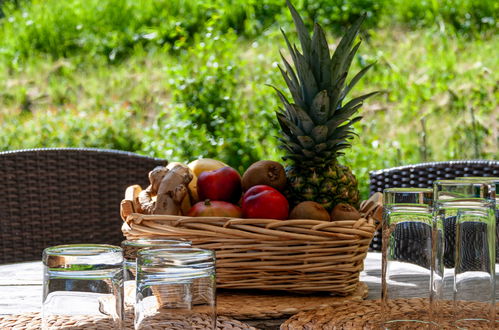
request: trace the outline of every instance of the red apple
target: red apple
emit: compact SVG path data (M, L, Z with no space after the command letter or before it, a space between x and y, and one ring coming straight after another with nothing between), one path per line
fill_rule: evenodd
M227 166L216 170L203 172L198 176L197 187L198 196L200 200L211 199L209 200L224 201L235 203L239 201L241 194L241 176L236 170Z
M289 210L289 205L287 200L278 190L266 185L257 185L250 188L244 195L242 201L242 207L243 217L248 218L255 218L278 219L282 220L288 218Z
M221 201L211 201L208 199L203 202L199 202L192 206L187 215L196 217L197 216L213 216L241 218L242 214L241 209L237 206L233 204L227 202Z

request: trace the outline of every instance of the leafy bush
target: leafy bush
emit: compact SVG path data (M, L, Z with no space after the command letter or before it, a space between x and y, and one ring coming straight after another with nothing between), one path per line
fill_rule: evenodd
M0 5L6 17L0 19L0 52L8 61L25 59L35 54L47 54L55 58L81 56L80 60L89 62L93 57L104 57L113 63L131 55L137 48L173 50L183 49L196 40L195 36L210 26L219 34L232 30L242 37L253 38L273 27L289 24L291 20L284 0L253 0L243 1L221 0L157 0L153 1L117 0L30 0L11 0ZM398 23L413 26L433 26L437 22L466 33L487 30L497 31L499 2L491 0L476 1L472 0L413 1L397 0L295 0L296 8L309 18L307 24L317 20L331 31L341 31L363 12L367 12L366 28Z
M151 129L146 132L145 151L150 154L159 155L173 160L188 161L202 157L219 159L236 168L242 173L250 164L265 157L264 152L272 143L271 132L273 132L271 121L267 113L256 113L250 99L244 99L244 90L240 89L244 82L237 79L243 77L243 63L236 60L237 49L235 40L236 36L232 34L226 34L223 39L209 31L204 41L197 43L181 61L182 65L170 68L168 86L173 92L173 104L160 113ZM274 109L268 108L271 114Z
M455 0L442 0L436 1L432 0L414 1L392 0L394 5L391 8L401 22L406 22L413 27L439 25L446 25L453 30L460 31L467 33L474 33L478 31L487 30L491 29L497 31L498 24L499 2L495 1Z
M101 112L97 115L92 115L90 119L88 112L69 109L54 111L38 112L34 114L27 114L16 116L8 116L0 128L0 146L1 150L7 150L31 148L66 147L90 147L122 150L137 151L143 148L139 131L133 124L134 121L128 108L112 108Z
M6 17L0 21L0 39L5 40L1 51L8 59L17 58L23 59L37 52L50 55L55 58L84 55L83 60L89 61L94 56L104 56L112 62L130 55L136 47L156 47L168 49L178 49L190 41L198 32L203 30L208 26L214 26L220 31L235 30L242 34L254 35L272 23L276 13L281 11L282 7L276 0L239 2L229 4L226 0L211 1L207 0L194 0L190 1L176 0L139 1L129 0L109 0L105 1L95 0L34 0L29 2L24 1L19 5L10 2L2 5Z

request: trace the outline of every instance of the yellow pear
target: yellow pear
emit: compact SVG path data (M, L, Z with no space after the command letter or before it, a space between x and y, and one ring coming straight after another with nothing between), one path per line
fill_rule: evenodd
M199 175L203 172L208 171L212 171L229 165L214 159L204 158L195 160L188 164L188 166L194 174L192 179L188 186L192 200L193 204L199 201L197 190L197 179Z

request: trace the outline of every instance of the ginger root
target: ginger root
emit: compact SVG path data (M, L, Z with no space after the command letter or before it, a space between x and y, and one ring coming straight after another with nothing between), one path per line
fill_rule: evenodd
M182 200L180 204L182 215L186 215L192 206L191 199L190 189L188 189L188 192ZM172 162L167 165L167 169L172 170L175 166L179 165L183 165L182 163L178 162ZM191 173L193 174L193 179L191 179L190 184L194 178L194 174L191 169Z
M159 166L150 171L148 177L149 177L150 185L144 190L139 193L138 199L142 210L147 214L152 214L156 207L156 201L152 198L156 196L161 182L164 177L169 170L165 167Z
M182 202L187 200L188 192L187 186L193 177L191 170L185 165L181 164L177 164L170 169L166 167L157 167L149 173L150 185L138 195L142 210L147 214L159 214L182 215ZM156 200L153 199L156 195Z

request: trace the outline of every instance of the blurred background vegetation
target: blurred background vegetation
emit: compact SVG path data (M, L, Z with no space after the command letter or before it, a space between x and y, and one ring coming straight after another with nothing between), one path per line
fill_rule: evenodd
M172 160L187 161L200 157L219 158L241 171L258 159L280 160L281 154L277 147L277 123L274 113L278 106L278 99L268 84L285 87L278 71L279 50L286 48L278 28L282 28L297 42L284 0L30 0L0 0L0 150L42 147L91 147L121 149ZM497 159L499 139L498 71L499 65L499 2L494 0L294 0L295 4L310 25L317 20L328 32L330 42L334 44L343 30L363 11L369 14L361 35L364 40L355 62L355 71L376 60L376 65L358 86L357 94L380 89L388 92L366 102L360 113L365 118L355 126L358 136L342 161L351 167L359 179L364 199L368 190L368 171L418 162L476 158Z

